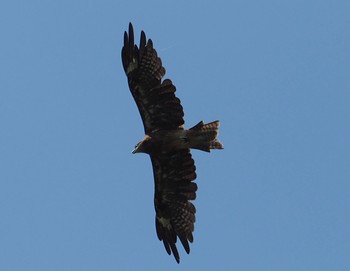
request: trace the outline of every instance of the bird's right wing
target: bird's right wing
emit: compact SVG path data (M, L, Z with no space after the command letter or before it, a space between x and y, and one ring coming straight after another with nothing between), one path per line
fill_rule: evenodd
M151 155L151 159L153 167L155 186L155 197L154 201L156 213L156 229L159 240L163 241L164 246L168 254L172 252L177 262L180 260L179 254L176 246L177 236L188 254L190 251L189 242L193 242L193 237L192 232L194 231L195 215L196 210L194 205L190 201L196 198L197 185L193 181L196 179L195 166L189 149L168 153L163 153Z

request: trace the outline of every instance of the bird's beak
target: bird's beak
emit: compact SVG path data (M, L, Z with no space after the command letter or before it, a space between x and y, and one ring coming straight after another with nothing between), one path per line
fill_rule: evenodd
M139 151L139 146L137 146L137 148L136 146L132 152L132 154L138 153Z

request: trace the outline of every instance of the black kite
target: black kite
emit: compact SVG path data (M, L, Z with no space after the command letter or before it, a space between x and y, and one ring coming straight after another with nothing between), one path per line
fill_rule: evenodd
M130 90L139 110L144 125L145 135L143 140L136 145L133 153L143 152L149 154L153 167L155 186L154 202L156 214L156 229L159 240L163 241L165 249L170 256L172 252L178 264L180 259L176 244L178 237L186 252L190 252L189 242L193 242L193 235L196 209L190 201L196 198L197 185L193 182L196 178L194 161L190 152L191 148L210 152L211 149L222 149L223 145L217 140L219 120L204 125L202 121L190 129L184 129L184 113L180 101L175 95L176 88L169 79L161 80L166 73L161 61L158 56L151 39L146 40L145 34L142 30L139 47L135 45L133 27L130 22L129 27L129 33L124 32L124 45L121 51L123 67L127 77Z

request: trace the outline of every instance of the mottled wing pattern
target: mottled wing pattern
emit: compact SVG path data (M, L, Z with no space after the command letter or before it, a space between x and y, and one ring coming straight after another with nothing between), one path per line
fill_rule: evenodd
M193 237L192 233L194 229L195 215L196 210L194 205L190 201L196 198L197 185L193 182L196 178L194 161L191 156L190 150L183 150L170 153L161 153L151 157L153 168L155 183L155 197L154 201L156 212L156 229L159 240L163 241L166 250L168 254L173 254L177 262L180 262L179 254L176 245L177 238L179 238L187 253L190 252L189 242L193 242Z
M183 118L184 114L180 101L175 95L176 88L169 79L161 80L165 74L165 69L162 65L161 59L158 56L151 39L146 42L146 37L143 31L141 33L140 43L139 48L134 42L134 34L131 22L129 25L129 35L126 31L124 34L124 45L122 49L122 61L125 72L128 78L129 87L139 110L144 126L146 134L162 129L176 129L184 124Z

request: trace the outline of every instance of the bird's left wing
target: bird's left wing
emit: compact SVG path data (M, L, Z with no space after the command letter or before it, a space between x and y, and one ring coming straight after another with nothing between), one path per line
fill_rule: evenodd
M195 166L189 149L168 153L162 153L151 155L151 159L153 167L155 186L155 196L154 201L156 212L156 229L159 240L163 241L164 246L168 254L173 254L178 263L180 259L179 254L176 246L177 238L179 238L186 252L190 252L189 242L193 242L193 237L192 233L194 229L195 215L196 210L194 205L190 201L196 198L197 185L193 181L196 179Z
M160 130L168 130L177 129L185 123L183 119L184 113L180 101L175 95L176 88L168 78L161 82L162 79L165 74L165 69L162 65L162 61L158 56L151 39L147 41L145 33L142 30L141 34L139 47L135 45L133 28L131 22L129 25L129 33L124 32L124 45L121 52L123 67L128 79L129 87L140 113L143 122L144 128L146 134Z

